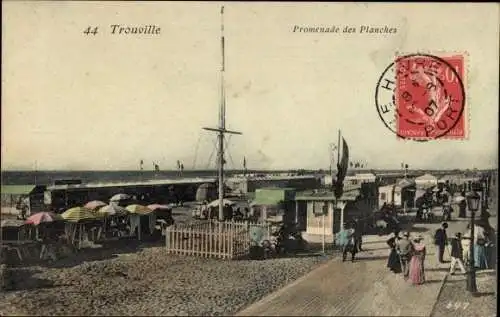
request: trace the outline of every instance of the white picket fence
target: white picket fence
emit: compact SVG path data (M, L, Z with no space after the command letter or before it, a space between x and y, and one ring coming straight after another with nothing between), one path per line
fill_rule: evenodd
M221 222L214 220L207 220L196 223L182 224L178 224L168 227L165 234L166 238L166 248L168 253L182 255L188 255L226 259L237 259L248 255L251 243L250 230L253 227L260 227L269 237L270 225L265 223L258 223L227 221Z

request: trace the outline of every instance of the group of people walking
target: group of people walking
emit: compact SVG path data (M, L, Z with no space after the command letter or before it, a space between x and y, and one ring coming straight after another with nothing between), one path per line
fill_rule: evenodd
M466 266L469 262L470 256L473 256L476 269L485 269L489 267L490 257L488 246L492 243L487 230L480 226L475 226L475 231L474 236L471 240L471 231L469 226L465 235L459 232L455 233L454 237L448 239L447 231L448 223L443 223L439 229L437 229L434 235L434 243L436 246L437 259L439 263L450 263L449 273L453 275L458 267L463 274L467 273ZM425 268L424 264L426 256L426 247L421 235L410 238L410 232L403 232L402 237L396 232L386 241L390 248L390 252L387 266L393 273L402 273L405 280L410 280L414 285L423 284L425 281ZM445 250L449 250L450 261L444 261ZM474 254L470 255L469 252L470 243L474 243Z
M414 284L423 284L425 281L425 276L424 263L426 255L426 247L422 236L420 235L410 238L410 232L404 232L401 238L397 233L391 234L391 237L386 241L390 248L390 252L387 266L393 273L402 273L405 280L410 280Z

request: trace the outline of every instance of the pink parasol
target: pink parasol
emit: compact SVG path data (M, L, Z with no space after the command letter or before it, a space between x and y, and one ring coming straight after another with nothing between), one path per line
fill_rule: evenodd
M94 200L85 204L84 207L88 209L94 210L107 205L105 202L100 201L96 200Z
M155 204L151 204L147 206L149 209L153 210L153 211L158 209L165 210L171 210L171 207L167 205Z
M48 223L56 221L60 221L64 220L61 216L52 212L39 212L37 213L32 215L24 222L27 224L38 225L42 223Z

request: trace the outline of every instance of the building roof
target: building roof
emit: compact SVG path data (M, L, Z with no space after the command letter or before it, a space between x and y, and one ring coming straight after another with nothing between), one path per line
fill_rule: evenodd
M411 179L409 179L405 178L407 179L403 179L399 180L396 184L396 188L397 187L401 189L408 187L413 186L415 185L415 181Z
M262 188L256 189L255 194L255 198L251 204L258 205L278 205L285 201L294 200L295 196L295 188L276 188L270 187L272 188Z
M320 191L316 192L308 191L304 191L306 192L297 193L295 200L308 201L331 201L336 200L334 192L330 191ZM348 188L344 189L343 195L337 200L344 201L355 201L360 195L360 187L358 186L356 187Z
M437 181L437 177L427 173L423 175L416 178L415 181Z
M109 187L135 187L148 186L163 185L186 184L200 184L213 182L217 181L213 178L182 178L184 179L158 180L152 180L140 182L119 182L97 183L90 183L71 185L52 185L47 187L48 190L80 189L102 188Z
M30 193L36 188L36 185L2 185L1 188L1 194L10 195L26 195Z

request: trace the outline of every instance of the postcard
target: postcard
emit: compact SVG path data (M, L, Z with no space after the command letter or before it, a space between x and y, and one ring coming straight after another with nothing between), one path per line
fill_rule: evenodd
M184 2L99 1L2 1L2 164L1 314L86 315L228 315L417 316L496 315L496 250L498 164L499 4L466 3Z

